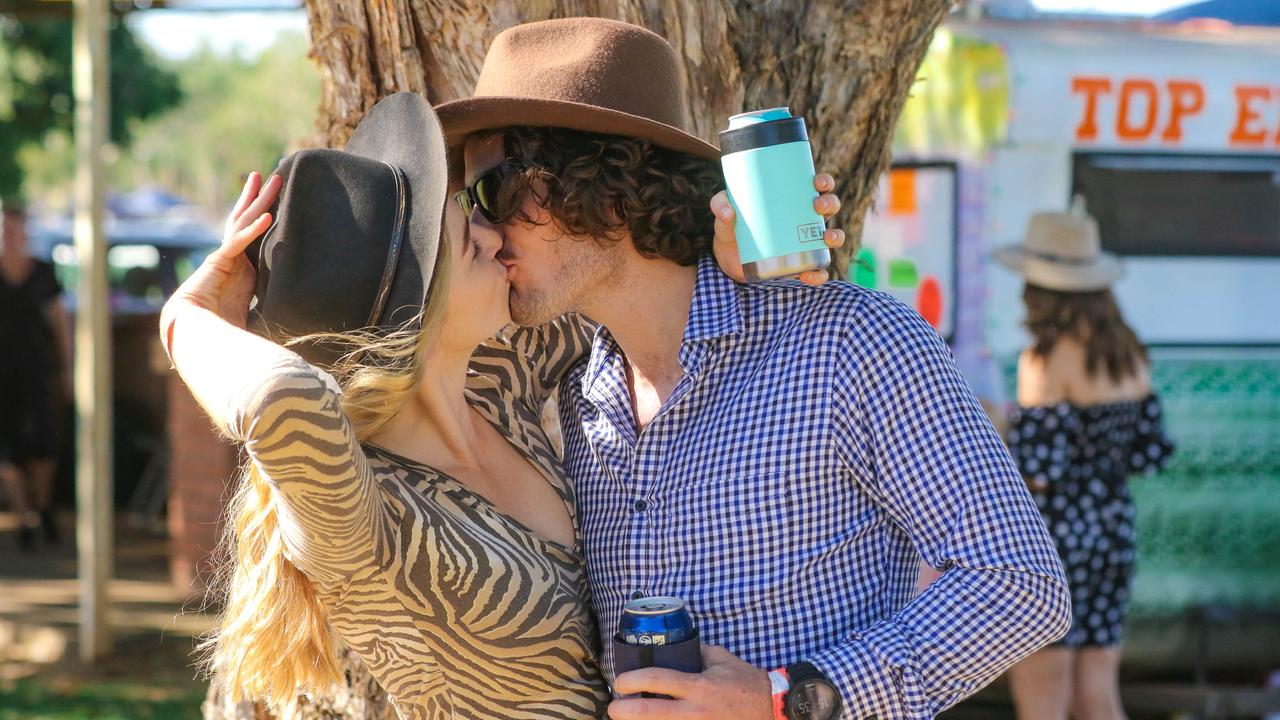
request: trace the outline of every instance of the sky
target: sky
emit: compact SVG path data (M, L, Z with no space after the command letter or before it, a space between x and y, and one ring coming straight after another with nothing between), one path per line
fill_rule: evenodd
M239 47L244 53L253 54L270 45L282 30L306 31L305 11L297 9L285 11L261 12L187 12L176 10L152 10L134 13L130 21L148 43L163 56L176 59L189 55L204 41L223 52ZM1032 0L1037 9L1054 12L1092 12L1134 15L1148 15L1186 4L1192 0ZM269 5L278 4L297 5L286 0L253 0L236 4Z
M305 10L295 9L286 11L252 12L188 12L173 10L151 10L133 13L128 20L147 43L163 56L174 59L180 59L193 53L203 42L207 42L216 50L224 52L238 48L248 54L255 54L269 46L282 31L293 30L305 33L307 26Z

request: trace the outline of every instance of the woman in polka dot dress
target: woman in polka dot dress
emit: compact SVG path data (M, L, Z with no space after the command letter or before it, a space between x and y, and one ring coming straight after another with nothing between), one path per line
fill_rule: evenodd
M1017 405L1011 413L1007 441L1057 546L1072 591L1074 624L1059 643L1035 654L1010 670L1011 686L1019 718L1124 720L1118 685L1120 649L1134 563L1134 509L1126 477L1160 468L1173 450L1163 430L1161 405L1151 390L1146 350L1123 319L1108 285L1121 274L1117 259L1100 251L1095 222L1077 211L1070 214L1043 214L1033 217L1024 245L999 250L996 258L1025 276L1024 300L1032 343L1019 357Z

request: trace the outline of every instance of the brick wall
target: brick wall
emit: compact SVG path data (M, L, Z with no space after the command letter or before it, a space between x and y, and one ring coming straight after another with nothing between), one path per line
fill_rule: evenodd
M221 531L221 521L225 501L229 496L229 485L236 475L238 464L237 450L213 431L211 423L175 372L168 374L169 394L167 423L171 453L168 522L171 539L170 574L176 588L193 596L203 593L210 573L210 553L216 548Z

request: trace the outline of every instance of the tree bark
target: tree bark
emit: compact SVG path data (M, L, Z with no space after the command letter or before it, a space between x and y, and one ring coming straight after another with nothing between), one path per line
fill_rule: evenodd
M505 3L476 0L306 0L314 55L324 74L319 128L332 147L342 146L361 117L380 98L397 91L421 92L434 104L470 95L492 37L514 24L558 17L589 15L607 17L643 25L668 39L677 50L687 79L695 131L713 143L731 113L784 105L806 118L818 168L837 175L837 191L845 206L835 222L847 231L852 242L835 255L835 273L844 277L880 174L888 164L893 129L933 33L951 8L951 0L561 0L531 0Z
M835 174L843 207L834 224L845 229L851 241L833 257L835 276L844 278L880 175L887 166L894 126L934 32L952 7L951 0L590 0L306 0L314 59L321 68L323 88L318 129L331 147L342 147L362 116L381 98L396 91L418 92L434 104L470 95L490 43L497 33L519 23L569 16L601 16L642 25L665 37L677 50L687 80L695 132L713 143L732 113L785 105L806 118L818 168ZM392 717L389 706L354 655L347 656L355 683L307 698L300 711L323 708L324 717L365 718ZM263 708L235 707L212 693L205 718L264 718ZM354 703L363 686L367 696Z

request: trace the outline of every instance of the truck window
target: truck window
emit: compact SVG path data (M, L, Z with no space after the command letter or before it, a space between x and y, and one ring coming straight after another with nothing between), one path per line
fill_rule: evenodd
M1151 256L1280 257L1280 158L1270 157L1160 155L1149 154L1076 153L1073 159L1073 193L1084 196L1089 212L1097 218L1104 248L1122 256Z

